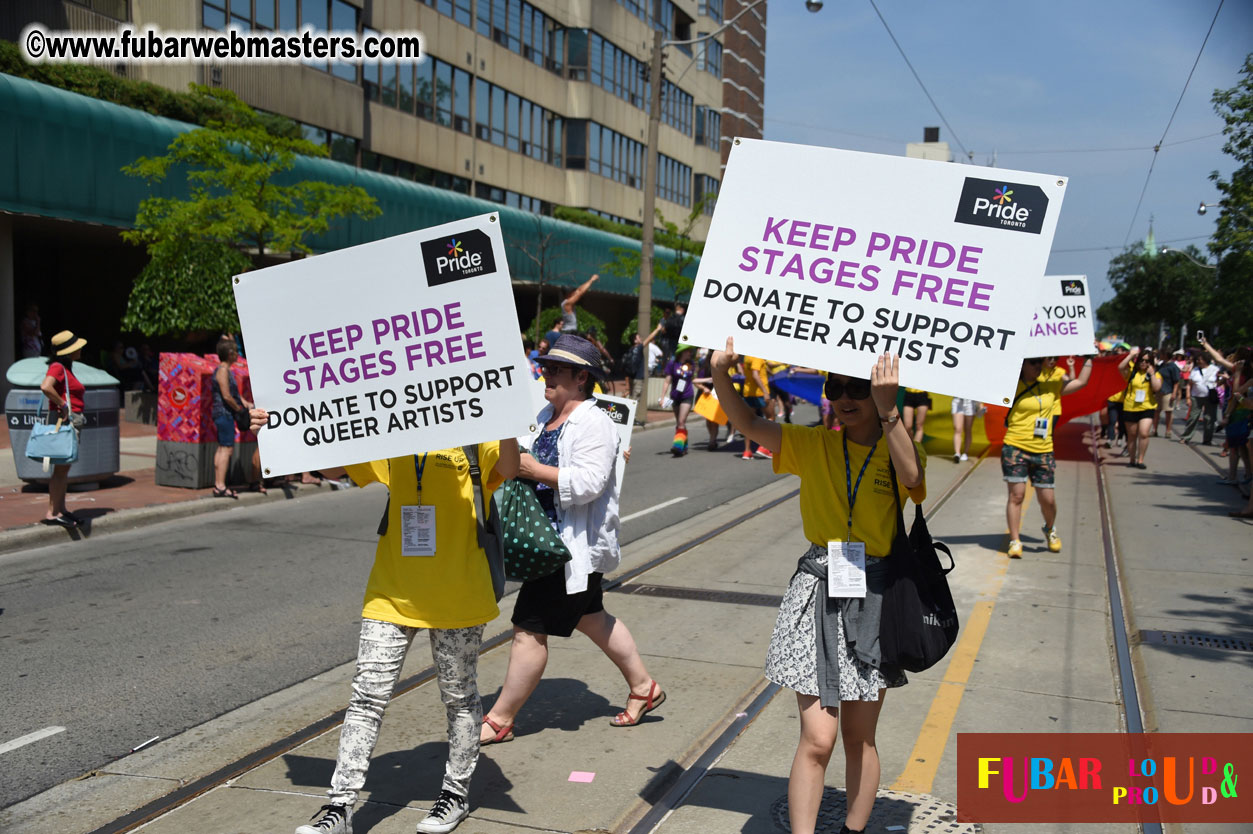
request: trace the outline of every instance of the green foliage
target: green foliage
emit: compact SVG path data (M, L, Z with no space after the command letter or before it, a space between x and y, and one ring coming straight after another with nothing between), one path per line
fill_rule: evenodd
M634 337L638 330L638 316L633 316L629 321L625 328L621 337L621 341L623 345L630 345L633 341ZM650 311L650 327L655 329L664 317L665 312L663 308L654 305Z
M181 334L189 331L238 332L239 324L230 280L220 277L238 274L251 268L251 259L243 252L223 242L183 238L159 248L135 280L121 328L127 331L137 331L149 336L156 334Z
M639 226L611 221L585 210L563 206L555 206L553 212L554 218L638 240L642 240L642 228ZM676 249L680 246L680 239L672 234L665 228L656 228L654 233L655 245ZM687 245L699 255L703 253L704 241L689 241Z
M259 257L267 253L312 252L305 239L327 231L333 219L351 215L367 219L381 213L374 199L362 188L309 181L280 186L278 176L293 167L297 155L326 156L325 149L304 139L271 134L258 114L228 91L193 85L194 94L213 103L223 116L210 119L205 127L178 135L163 157L141 158L122 170L154 184L173 174L186 176L189 199L150 197L141 202L133 229L122 234L128 242L146 246L151 262L133 288L126 320L127 326L147 334L184 332L197 316L212 318L214 308L220 318L203 323L210 329L227 329L238 323L228 278L247 268L251 259L239 249L253 249ZM157 312L159 304L173 301L174 309Z
M690 294L694 281L685 273L694 263L703 250L703 243L690 240L692 230L700 220L706 205L715 196L711 194L697 201L690 212L686 215L681 226L665 219L660 210L656 212L658 231L663 231L673 254L668 256L655 251L653 265L653 277L670 287L676 298L684 298ZM638 278L642 259L640 251L613 246L610 250L615 260L604 266L605 272L629 279ZM655 235L655 240L660 243L660 236Z
M1243 78L1235 87L1225 90L1215 90L1212 99L1215 110L1225 123L1223 133L1226 139L1222 150L1240 164L1229 180L1224 180L1216 170L1209 176L1222 196L1215 234L1209 245L1210 252L1221 258L1238 253L1248 254L1253 245L1253 135L1253 54L1246 57L1242 72Z
M531 333L538 332L540 337L545 333L559 329L562 316L562 308L558 305L544 309L539 313L538 320L534 319L528 324L524 332ZM592 330L597 334L597 338L603 342L606 336L606 328L603 320L587 311L576 304L574 310L578 324L578 329L580 333Z
M225 113L216 101L191 94L175 92L149 82L127 79L99 67L73 64L26 63L18 44L0 40L0 72L157 115L194 124L205 125L212 119L221 119ZM275 135L295 138L300 136L300 127L295 121L275 114L258 113L257 118Z
M1153 255L1145 254L1143 244L1137 243L1110 261L1108 279L1116 294L1114 298L1098 307L1097 314L1104 327L1121 332L1127 340L1136 345L1156 345L1160 322L1166 322L1167 340L1177 343L1179 328L1187 323L1193 329L1204 325L1207 303L1213 291L1214 272L1191 262L1180 252L1169 252ZM1205 255L1193 245L1184 252L1202 263Z
M1241 81L1233 88L1215 91L1212 98L1215 110L1226 123L1223 132L1226 138L1223 150L1239 164L1229 179L1223 179L1216 170L1210 176L1221 195L1219 214L1209 249L1219 260L1219 269L1207 309L1207 324L1221 344L1247 344L1253 341L1253 322L1249 315L1249 294L1250 278L1253 274L1253 53L1244 62Z

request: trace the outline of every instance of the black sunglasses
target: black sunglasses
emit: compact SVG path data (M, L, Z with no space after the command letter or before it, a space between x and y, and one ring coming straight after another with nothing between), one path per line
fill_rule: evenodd
M865 400L871 396L871 385L869 380L857 378L851 378L846 382L842 382L834 378L828 378L825 384L824 391L826 398L831 401L835 401L846 395L853 400Z

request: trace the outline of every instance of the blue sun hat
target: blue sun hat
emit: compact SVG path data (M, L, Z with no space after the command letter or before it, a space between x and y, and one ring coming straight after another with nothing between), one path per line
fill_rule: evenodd
M605 378L599 350L588 340L572 334L562 334L554 342L547 353L537 359L541 366L556 363L563 364L586 370L603 383Z

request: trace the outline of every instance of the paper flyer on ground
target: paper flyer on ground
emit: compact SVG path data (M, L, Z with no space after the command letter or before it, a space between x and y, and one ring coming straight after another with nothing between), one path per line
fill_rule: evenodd
M1096 353L1093 317L1094 313L1088 291L1087 279L1085 275L1053 276L1045 275L1040 286L1038 300L1028 331L1028 344L1024 357L1064 356L1069 355L1091 355Z
M258 434L262 465L269 475L305 471L515 436L526 432L533 421L530 373L523 352L498 216L492 213L235 276L234 286L257 406L270 412L269 425Z
M901 385L1001 404L1013 393L1066 185L1063 177L757 140L735 139L685 320L683 341L721 350L730 335L739 353L867 378L877 356L886 351L901 355Z

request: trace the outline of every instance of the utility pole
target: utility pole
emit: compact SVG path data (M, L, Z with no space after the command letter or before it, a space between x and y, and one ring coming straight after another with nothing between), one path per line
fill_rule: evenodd
M661 113L661 96L664 59L663 31L655 27L649 73L650 91L649 120L645 167L643 222L641 238L641 251L637 331L643 340L651 331L652 281L653 276L655 213L658 159L659 129ZM645 380L636 409L637 420L646 419L649 398L647 379L647 347L644 348Z

